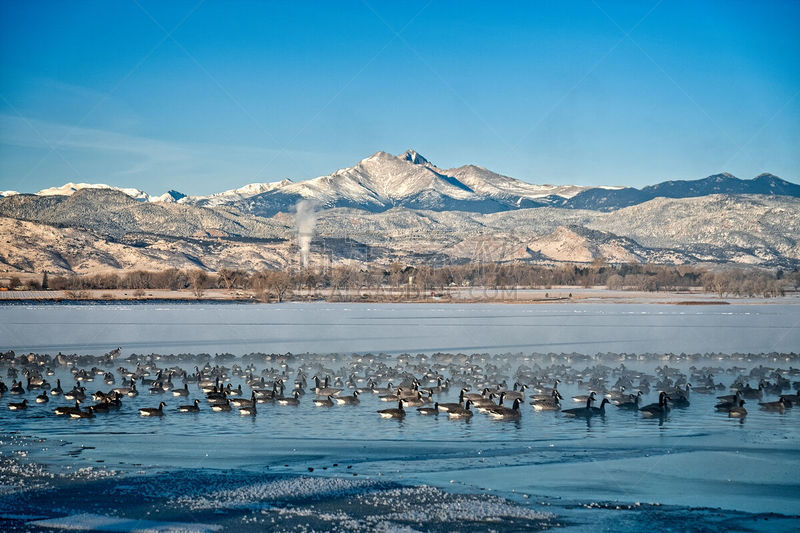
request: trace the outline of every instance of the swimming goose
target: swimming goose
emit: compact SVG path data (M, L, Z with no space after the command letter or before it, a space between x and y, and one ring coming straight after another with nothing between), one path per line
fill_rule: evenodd
M577 403L587 403L587 408L590 404L590 403L596 399L596 392L591 390L590 394L584 395L576 395L572 397L573 401Z
M55 388L51 389L50 394L53 396L59 395L63 393L63 388L62 390L60 379L57 379L57 384Z
M85 418L94 418L94 406L89 406L85 412L80 410L69 413L70 418L78 419Z
M514 390L510 391L505 391L505 399L509 400L513 400L518 398L524 401L525 395L525 390L527 389L527 385L521 385L517 391L517 384L514 385Z
M473 413L470 407L472 404L472 400L467 399L463 408L460 406L453 408L446 412L450 418L469 418L473 416Z
M228 412L232 410L230 400L226 399L223 403L216 403L211 405L211 409L216 412Z
M43 390L41 394L36 397L36 403L45 403L49 402L49 398L47 394L46 390Z
M23 398L22 402L16 403L12 402L8 404L8 409L11 410L26 410L27 408L27 400Z
M234 407L241 408L250 407L256 403L256 399L255 392L251 392L251 396L249 400L241 398L232 399L230 403Z
M162 401L157 408L139 408L139 412L141 416L163 416L164 412L162 408L166 406L166 403Z
M79 409L76 411L72 411L69 415L70 418L94 418L94 406L90 405L84 412Z
M419 407L427 403L423 400L422 393L417 390L415 396L411 397L407 397L403 398L407 406L412 407Z
M587 406L580 408L574 408L561 411L567 416L574 417L580 416L584 417L588 417L605 414L605 405L609 402L608 398L604 398L600 407L595 407L591 406L592 398L587 401Z
M331 395L336 396L342 391L342 389L330 387L328 386L329 382L329 378L326 376L324 383L316 376L311 379L314 379L316 384L315 389L315 393L319 396L327 396Z
M452 409L457 408L461 408L465 398L466 389L462 389L459 395L459 399L458 403L439 403L439 411L448 412Z
M489 388L484 388L481 393L465 393L463 397L467 399L474 400L486 399L491 392Z
M719 411L727 411L734 407L738 406L740 400L742 399L738 391L731 399L726 399L720 402L715 405L715 409Z
M771 402L767 402L759 403L760 408L763 410L783 413L785 409L786 405L786 400L782 397L777 401Z
M280 405L285 406L289 405L294 406L299 405L299 398L300 394L299 391L295 390L292 396L288 397L277 398L275 401Z
M252 404L243 406L239 410L240 415L256 416L257 412L256 401L253 401Z
M80 402L76 400L74 407L70 406L65 406L57 407L53 412L58 416L69 416L73 412L80 411Z
M438 415L439 411L439 406L438 402L435 402L433 407L420 407L416 409L420 415Z
M402 418L406 415L403 407L405 400L401 399L398 402L398 407L390 409L385 409L377 411L382 418Z
M630 394L627 401L622 401L617 404L617 408L625 410L638 410L642 395L643 395L642 391L638 391L637 395Z
M173 396L178 397L186 397L189 395L188 384L184 382L184 386L185 387L172 390L172 392Z
M64 393L64 398L70 400L84 400L86 396L85 393L85 387L80 387L76 386L70 391Z
M497 419L509 420L510 419L517 419L521 417L521 412L519 408L522 400L518 398L514 400L512 408L508 408L501 405L489 409L488 413L492 418Z
M662 391L659 395L659 402L655 403L649 404L639 409L643 416L649 417L666 415L669 410L669 406L668 402L670 399L666 393Z
M758 388L754 388L747 384L744 388L739 391L742 398L753 399L762 399L764 386L760 382Z
M359 394L358 390L355 390L352 395L348 396L341 397L337 397L333 398L339 405L354 405L360 403L358 396Z
M747 410L743 407L745 403L745 400L740 400L738 406L733 407L728 410L728 416L732 418L741 418L747 416Z
M313 404L318 407L332 407L334 404L333 399L333 395L328 395L327 398L317 398L313 399Z
M181 412L185 413L190 412L198 412L200 411L199 406L200 401L197 399L195 399L192 405L182 405L178 407L178 411Z
M555 411L560 410L561 406L560 402L561 396L556 389L554 390L549 398L535 399L531 402L532 406L535 411Z
M391 382L387 382L387 387L382 388L373 386L370 391L374 394L383 395L391 394L395 394L395 388Z
M23 386L21 381L17 382L19 381L14 380L10 389L9 390L9 394L20 395L25 394L25 390Z

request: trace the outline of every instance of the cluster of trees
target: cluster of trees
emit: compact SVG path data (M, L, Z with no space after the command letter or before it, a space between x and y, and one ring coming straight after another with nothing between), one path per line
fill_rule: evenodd
M387 267L359 265L342 265L319 269L244 271L224 268L213 274L200 269L187 270L169 269L162 271L147 271L52 277L49 282L50 288L74 291L84 291L89 289L168 290L192 290L197 297L203 296L206 290L213 288L248 291L261 300L283 300L295 293L309 295L322 290L334 294L382 291L399 297L457 288L478 287L499 290L526 288L546 289L559 286L605 287L609 289L655 291L700 288L723 297L727 295L746 296L779 296L789 287L796 289L800 286L800 272L768 272L754 269L711 272L701 267L633 264L611 265L599 260L591 264L546 266L517 263L474 263L436 267L426 266L411 266L395 263Z

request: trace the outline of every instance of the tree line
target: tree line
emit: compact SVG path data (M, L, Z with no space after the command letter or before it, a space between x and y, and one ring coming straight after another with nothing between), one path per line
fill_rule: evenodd
M186 270L173 268L160 271L137 270L128 272L59 276L44 277L43 281L51 288L72 291L124 289L141 295L146 290L189 290L201 298L209 288L246 291L263 301L282 300L300 295L309 296L320 290L344 298L355 293L381 293L399 298L441 293L458 288L462 289L479 288L503 291L522 289L548 289L561 286L602 287L613 290L665 291L701 289L719 296L753 296L773 297L783 295L786 290L797 290L800 285L800 271L733 269L712 271L703 267L684 265L609 264L600 259L590 264L549 266L520 263L473 263L435 267L394 263L386 267L362 265L340 265L319 269L268 270L250 271L223 268L216 272L194 269ZM19 279L11 278L10 289L20 285ZM27 287L37 288L35 279Z

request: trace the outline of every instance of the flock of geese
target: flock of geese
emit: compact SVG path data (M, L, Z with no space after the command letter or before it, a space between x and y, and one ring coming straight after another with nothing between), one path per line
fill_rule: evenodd
M393 406L376 411L383 418L404 418L415 408L417 415L468 419L478 412L499 420L521 419L523 403L529 403L534 411L557 411L568 417L605 416L608 406L627 411L638 411L644 417L665 417L671 409L689 407L691 394L718 394L715 409L737 419L747 416L746 402L754 400L763 411L782 413L800 400L800 370L795 368L743 367L691 367L688 374L667 365L657 367L654 375L630 369L623 363L613 367L597 363L580 370L563 363L542 367L535 363L520 365L512 375L513 385L509 386L503 373L490 356L449 355L384 357L355 355L345 360L317 356L304 360L299 356L281 356L265 361L272 366L259 371L253 361L247 364L195 366L190 372L177 365L161 366L155 357L128 358L136 367L108 369L114 358L101 358L102 367L80 368L78 358L31 355L18 357L10 353L0 359L0 364L8 364L7 377L13 381L10 387L0 380L0 398L6 393L18 397L35 396L6 404L11 411L23 411L36 404L47 404L57 396L71 403L54 408L54 415L86 420L121 408L123 399L137 397L141 392L155 397L168 395L186 400L173 411L193 414L207 409L217 412L237 411L244 416L257 416L259 404L271 403L280 406L295 406L307 401L318 407L359 406L361 395L371 394ZM56 373L48 364L69 370L75 383L71 389L63 390L60 378L53 387L47 380ZM564 381L588 392L569 398L580 406L567 408L558 386ZM167 413L167 401L160 401L157 406L137 409L141 417L161 417ZM458 402L438 402L438 398L452 389L459 390ZM87 384L100 380L110 389L87 392ZM641 402L652 391L658 391L658 402L641 406ZM734 379L727 388L718 378L725 373ZM190 386L203 396L190 400ZM339 369L330 368L331 359L342 363ZM231 377L237 377L244 385L232 386ZM773 401L761 401L770 394L778 397Z

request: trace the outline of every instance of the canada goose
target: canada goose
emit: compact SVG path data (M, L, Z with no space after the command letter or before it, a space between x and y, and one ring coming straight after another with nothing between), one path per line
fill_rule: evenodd
M110 402L109 404L110 399L107 397L102 400L102 401L95 404L91 407L95 413L105 413L109 412L110 408Z
M26 410L27 408L27 400L23 398L22 402L16 403L11 402L8 405L9 410Z
M553 392L557 390L557 386L561 383L559 379L554 380L554 386L551 388L539 386L536 386L535 389L538 392L536 393L552 396Z
M57 407L53 412L58 416L69 416L73 412L80 411L80 402L76 400L74 407L70 406L65 406Z
M382 418L405 418L405 412L403 406L405 400L401 399L398 402L398 407L390 409L385 409L377 411Z
M162 401L157 408L139 408L139 412L141 416L163 416L164 412L162 408L166 406L166 403Z
M785 400L782 396L778 401L770 402L759 403L759 405L762 410L783 413L787 404Z
M256 416L257 412L257 408L256 406L257 402L254 400L252 404L243 406L239 410L240 415Z
M617 408L625 410L638 410L642 395L643 395L642 391L638 391L636 395L630 394L627 401L622 401L617 404Z
M9 392L10 394L19 395L25 394L25 390L23 386L21 381L19 382L15 380L14 380L11 387L10 386Z
M328 395L327 398L317 398L313 399L314 406L319 407L332 407L334 404L332 395Z
M458 407L454 407L447 411L448 417L453 418L469 418L473 416L473 413L470 407L472 404L472 400L467 399L463 407L459 406Z
M353 394L349 396L340 397L332 398L340 405L353 405L361 403L358 397L359 393L358 390L354 390Z
M407 406L412 407L419 407L427 403L423 400L422 393L416 390L416 394L412 397L403 398Z
M216 403L212 405L211 404L211 409L216 412L228 412L232 410L230 402L231 401L227 399L222 403Z
M78 419L85 418L94 418L94 410L95 410L93 406L89 406L86 411L82 411L79 409L78 411L74 411L69 414L70 418Z
M489 388L484 388L481 393L466 393L462 396L466 399L475 400L479 400L487 397L492 391L489 390Z
M687 383L685 389L681 389L677 387L668 393L668 395L671 399L672 405L674 407L678 407L682 408L690 406L689 398L692 388L692 384Z
M556 411L561 409L560 399L561 397L557 390L554 390L549 398L538 399L534 399L531 403L535 411Z
M36 397L36 403L45 403L49 402L49 398L47 394L46 390L43 390L41 394Z
M381 388L376 386L371 387L371 392L378 395L395 394L395 388L392 383L393 382L388 382L386 387Z
M577 403L587 403L587 408L590 403L596 399L596 392L591 390L590 394L584 395L576 395L572 397L573 401Z
M758 388L754 388L747 384L744 388L739 391L742 398L751 399L762 399L764 386L760 382Z
M420 407L416 409L420 415L438 415L439 411L439 406L438 402L435 402L433 407Z
M505 399L509 400L513 400L518 398L524 401L525 395L525 390L527 389L527 385L521 385L517 391L515 383L515 390L511 391L505 391Z
M666 393L662 391L659 395L659 399L658 403L649 404L639 409L643 416L647 417L660 416L666 415L669 410L669 406L668 402L670 399Z
M448 412L452 409L457 408L462 408L462 405L465 399L465 395L466 389L461 389L459 396L459 400L458 403L439 403L439 411Z
M200 401L197 399L195 399L192 405L182 405L178 407L178 411L183 413L194 412L198 412L200 411L199 406Z
M493 418L506 420L513 419L517 419L521 417L521 412L519 408L522 401L520 398L515 399L511 408L509 408L499 405L488 410L488 414Z
M184 382L184 386L185 387L172 390L172 392L173 396L178 397L186 397L189 395L188 384Z
M50 394L53 396L60 395L63 393L63 389L61 388L61 384L60 379L57 379L57 384L55 388L51 389Z
M590 417L599 414L605 414L604 406L610 401L605 397L601 403L601 407L597 408L591 406L593 398L591 397L587 400L587 404L585 407L562 410L562 413L567 416L574 417L582 416L583 417Z
M85 393L85 387L80 387L76 386L70 391L64 393L64 398L70 400L84 400L86 396Z
M256 403L256 399L255 392L251 392L251 396L249 400L241 398L232 399L230 403L234 407L241 408L250 407Z
M734 407L738 406L739 402L742 398L739 392L738 392L729 399L727 397L715 405L715 409L719 411L727 411Z
M314 379L316 384L315 389L315 393L319 396L330 396L328 395L337 396L342 390L342 389L330 387L328 386L329 378L326 376L324 383L316 376L311 379Z
M300 394L299 391L295 390L292 396L288 397L277 398L275 401L280 405L285 406L292 405L290 406L295 406L299 405L299 398Z
M743 407L745 403L745 400L740 400L738 406L730 408L727 415L731 418L741 418L747 416L747 410Z

